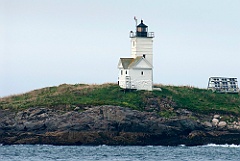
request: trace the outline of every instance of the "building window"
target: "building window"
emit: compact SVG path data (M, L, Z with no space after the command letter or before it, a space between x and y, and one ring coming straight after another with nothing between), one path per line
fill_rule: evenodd
M127 70L125 73L127 74Z
M135 41L132 42L133 47L135 47Z
M144 74L142 70L141 73L142 76Z
M123 75L123 71L121 69L121 75Z
M143 54L143 58L146 58L146 56L147 55Z

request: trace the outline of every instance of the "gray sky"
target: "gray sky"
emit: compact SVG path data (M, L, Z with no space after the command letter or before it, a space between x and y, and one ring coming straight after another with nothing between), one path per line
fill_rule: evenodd
M0 97L13 94L17 94L48 86L56 86L64 83L71 84L81 83L98 84L110 82L117 82L118 72L117 65L120 57L130 57L130 46L129 31L135 29L134 15L139 21L143 19L145 24L149 26L149 31L155 32L154 45L154 83L169 85L188 85L206 89L209 76L216 76L236 77L240 80L240 0L153 0L149 1L133 0L63 0L0 0Z

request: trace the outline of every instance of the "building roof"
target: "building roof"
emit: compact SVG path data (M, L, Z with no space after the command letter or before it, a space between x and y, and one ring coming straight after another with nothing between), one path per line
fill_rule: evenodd
M213 76L215 77L211 77L208 79L238 79L235 77L219 77Z
M144 59L142 56L139 56L135 58L120 58L119 66L121 64L123 65L121 66L125 69L133 68L138 62ZM148 61L147 63L149 64Z
M134 61L134 58L120 58L120 62L122 65L124 69L128 69L130 64Z
M142 59L144 58L142 56L138 56L138 58L137 56L129 66L129 68L133 67L135 65Z

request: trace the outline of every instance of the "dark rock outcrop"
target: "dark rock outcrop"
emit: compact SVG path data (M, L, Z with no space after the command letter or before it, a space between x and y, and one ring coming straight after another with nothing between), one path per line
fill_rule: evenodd
M101 144L114 145L177 145L181 144L192 145L198 145L211 143L226 144L224 143L235 144L240 144L240 130L235 128L218 128L209 125L210 123L203 122L193 119L187 115L175 117L174 119L166 119L161 117L155 113L138 111L116 106L98 106L89 108L85 111L81 112L75 111L66 112L62 111L45 108L31 108L16 113L8 110L0 110L0 144L43 144L66 145L97 145Z

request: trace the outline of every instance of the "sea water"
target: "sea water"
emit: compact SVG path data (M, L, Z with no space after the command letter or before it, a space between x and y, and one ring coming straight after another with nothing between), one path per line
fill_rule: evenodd
M98 146L64 146L42 145L10 145L0 146L0 160L3 161L99 161L156 161L160 160L175 161L205 161L209 160L220 161L225 161L229 160L240 161L240 146L234 145L220 145L211 144L203 146L190 146L192 147L184 146L104 146L106 145Z

